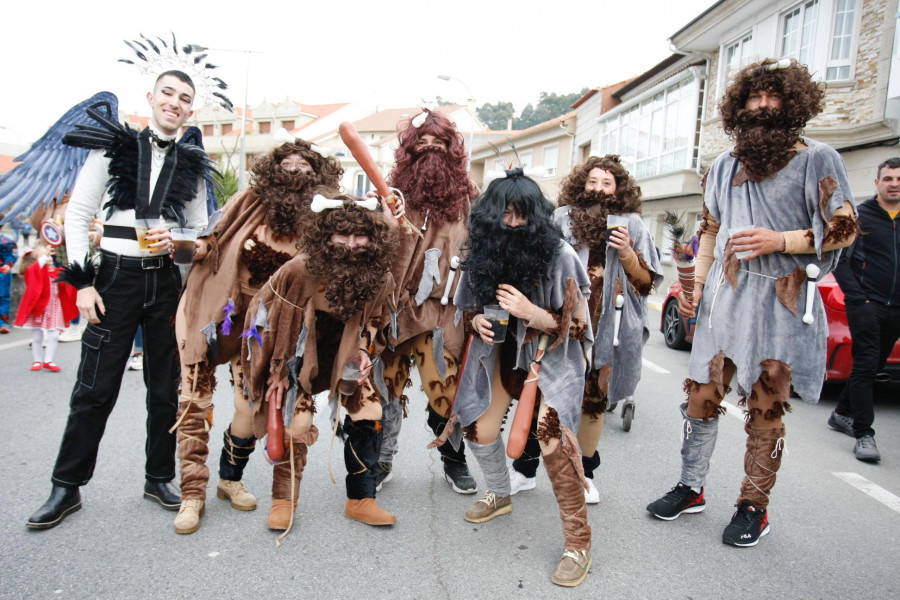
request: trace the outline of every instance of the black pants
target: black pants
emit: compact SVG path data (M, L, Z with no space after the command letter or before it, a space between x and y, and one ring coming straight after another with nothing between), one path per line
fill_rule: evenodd
M884 367L896 341L900 336L900 306L888 306L874 302L865 303L847 303L846 309L849 328L851 333L853 366L850 378L839 396L836 412L841 415L852 416L854 420L854 434L857 439L866 435L874 435L873 385L875 376Z
M153 269L146 269L132 259L105 252L94 285L104 302L105 312L99 324L88 324L82 336L82 354L75 387L70 400L70 412L52 478L55 484L70 487L85 485L92 477L99 445L109 416L116 402L136 331L139 325L143 325L145 362L143 376L147 391L146 479L161 482L171 481L175 474L175 435L168 432L176 418L179 367L174 326L174 320L181 287L180 273L167 257L145 260L145 266L160 266Z

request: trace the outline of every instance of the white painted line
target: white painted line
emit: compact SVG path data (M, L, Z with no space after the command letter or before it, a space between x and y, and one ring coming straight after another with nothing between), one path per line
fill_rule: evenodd
M900 513L900 498L856 473L848 472L833 472L835 476L885 505L896 512Z
M660 366L646 359L642 358L642 365L648 369L657 373L666 374L670 374L671 372Z
M648 301L647 306L652 309L661 312L662 307L661 303L656 302Z
M744 420L743 410L737 406L722 400L721 405L727 409L726 414L735 417L743 422Z
M31 343L31 339L24 339L26 340L21 340L4 344L0 344L0 351L17 347L25 346Z

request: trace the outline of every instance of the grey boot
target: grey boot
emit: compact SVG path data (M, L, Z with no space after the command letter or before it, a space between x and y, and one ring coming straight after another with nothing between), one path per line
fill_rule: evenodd
M510 482L508 469L506 463L506 455L502 438L498 436L495 441L484 446L469 440L465 440L471 452L477 459L485 478L486 487L500 497L506 497L510 495Z
M682 432L683 438L681 453L682 457L682 472L680 482L689 487L700 488L704 487L709 468L710 459L715 447L718 430L718 417L714 417L707 420L690 418L686 415L687 402L680 404L680 410L684 419Z

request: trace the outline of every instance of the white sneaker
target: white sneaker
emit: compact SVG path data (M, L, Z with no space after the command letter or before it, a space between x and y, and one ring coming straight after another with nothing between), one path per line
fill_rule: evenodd
M510 480L510 495L514 495L520 491L525 491L534 489L536 486L536 477L529 478L517 471L511 466L508 467Z
M71 325L62 332L59 337L59 342L76 342L81 340L84 327L80 324L75 325Z
M143 370L143 358L142 353L134 353L131 357L128 364L128 370Z
M588 489L585 492L585 500L587 504L598 504L600 501L600 496L598 490L594 484L593 479L585 477L585 479L588 485Z

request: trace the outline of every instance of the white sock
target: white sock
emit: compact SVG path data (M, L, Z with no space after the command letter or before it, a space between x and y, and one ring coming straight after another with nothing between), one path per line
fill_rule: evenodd
M42 362L43 350L42 346L43 342L43 329L36 328L32 330L32 346L33 362Z
M58 329L47 329L46 332L46 346L44 349L44 362L47 363L52 362L59 342L59 336L60 334Z

